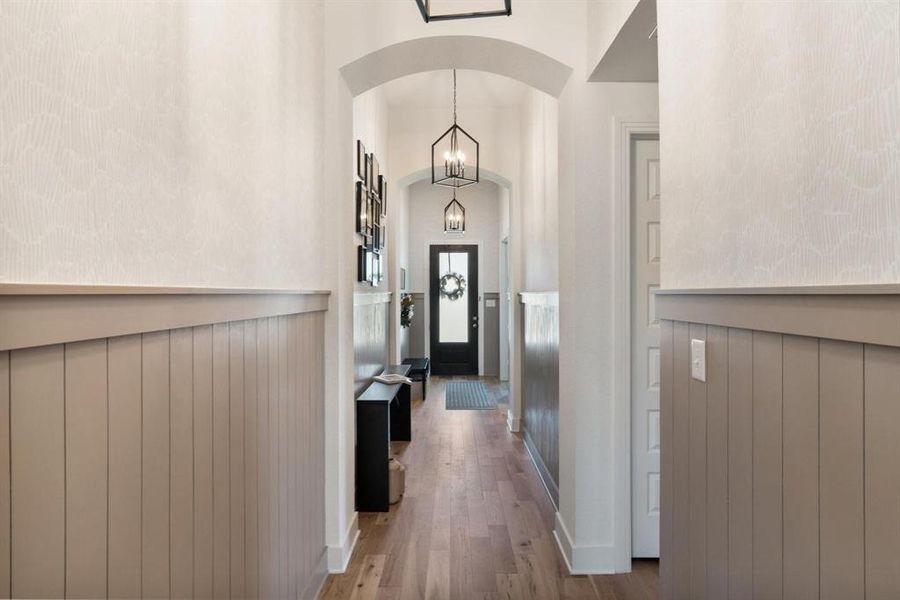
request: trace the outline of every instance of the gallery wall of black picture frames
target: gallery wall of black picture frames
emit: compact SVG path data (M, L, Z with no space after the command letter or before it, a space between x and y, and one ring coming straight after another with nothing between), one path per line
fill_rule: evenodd
M387 186L386 178L380 173L380 166L374 153L367 153L364 145L361 140L357 140L356 153L356 170L357 180L355 186L355 230L362 238L362 243L357 247L358 271L357 280L377 287L383 279L385 258L384 251L386 238Z

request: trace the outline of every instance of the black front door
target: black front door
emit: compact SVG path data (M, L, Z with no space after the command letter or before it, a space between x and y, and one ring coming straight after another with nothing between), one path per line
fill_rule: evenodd
M432 373L438 375L478 375L478 249L476 245L431 245L430 250L430 331L431 365Z

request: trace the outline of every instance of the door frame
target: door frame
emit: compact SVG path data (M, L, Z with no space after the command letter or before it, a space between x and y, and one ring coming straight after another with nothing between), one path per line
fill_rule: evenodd
M479 324L483 321L483 288L481 273L483 273L483 240L467 240L463 238L457 239L444 239L426 240L422 249L424 256L430 256L430 248L434 245L473 245L478 246L478 262L479 278L477 291L479 296L478 308ZM426 355L430 357L431 348L430 343L430 284L429 280L430 274L430 263L425 269L425 281L429 283L423 291L424 299L424 311L423 315L424 323L424 340L423 345ZM478 340L479 362L479 376L483 376L484 370L483 365L484 345L483 328L479 326Z
M510 382L510 349L511 345L510 338L510 316L511 312L510 303L511 296L510 291L510 273L509 236L505 236L500 242L499 288L500 318L499 342L500 346L500 362L498 378L502 382Z
M463 239L456 240L443 240L426 243L426 253L427 261L426 274L426 299L427 315L425 319L426 327L426 344L429 356L434 361L432 354L432 322L440 317L431 314L432 294L431 252L433 247L452 247L456 246L467 247L473 247L476 253L475 261L477 277L475 289L468 289L469 293L474 293L475 314L477 318L478 327L475 338L475 349L476 355L475 367L476 375L482 376L484 371L483 357L484 353L483 345L484 341L484 336L482 324L484 316L483 311L482 275L482 247L481 242L470 241Z
M614 219L614 255L615 277L614 295L615 325L614 333L615 357L613 448L614 452L614 476L613 480L615 504L614 535L616 572L630 572L632 559L632 444L631 349L632 344L631 325L631 266L631 232L633 225L631 206L632 141L660 136L659 124L655 116L650 118L615 118Z

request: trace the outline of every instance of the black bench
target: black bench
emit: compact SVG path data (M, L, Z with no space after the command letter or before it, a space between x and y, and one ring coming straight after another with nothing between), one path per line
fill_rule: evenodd
M356 399L356 510L364 512L387 512L389 508L389 475L390 441L411 441L411 417L410 386L405 384L386 384L375 381ZM408 375L409 365L389 366L383 373Z
M426 396L426 391L427 381L430 371L430 358L408 358L403 360L403 364L411 367L409 371L408 376L415 381L420 381L422 384L422 399L425 400Z

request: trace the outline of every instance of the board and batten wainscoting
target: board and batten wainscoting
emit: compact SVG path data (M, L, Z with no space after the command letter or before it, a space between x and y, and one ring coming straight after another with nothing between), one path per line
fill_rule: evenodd
M354 397L358 397L372 381L372 377L380 375L389 363L390 351L389 343L390 327L390 311L392 294L388 292L355 292L354 297Z
M816 598L842 600L900 598L900 402L900 286L661 292L656 296L661 325L661 434L662 442L661 589L663 598ZM691 377L691 339L706 340L706 382Z
M0 598L314 597L326 575L324 524L324 322L329 294L316 292L69 286L4 285L0 285L0 465L0 561Z
M529 292L519 294L522 305L522 344L523 378L521 403L522 428L525 444L554 503L558 506L559 447L559 292Z
M483 330L484 346L483 358L484 366L484 376L499 377L500 373L500 294L496 292L484 292L482 297L483 309L483 317L481 325Z
M426 310L426 295L422 292L409 292L413 299L415 307L415 313L409 328L409 344L407 354L402 358L417 357L423 357L427 356L426 349L428 345L426 342L426 330L425 326Z

